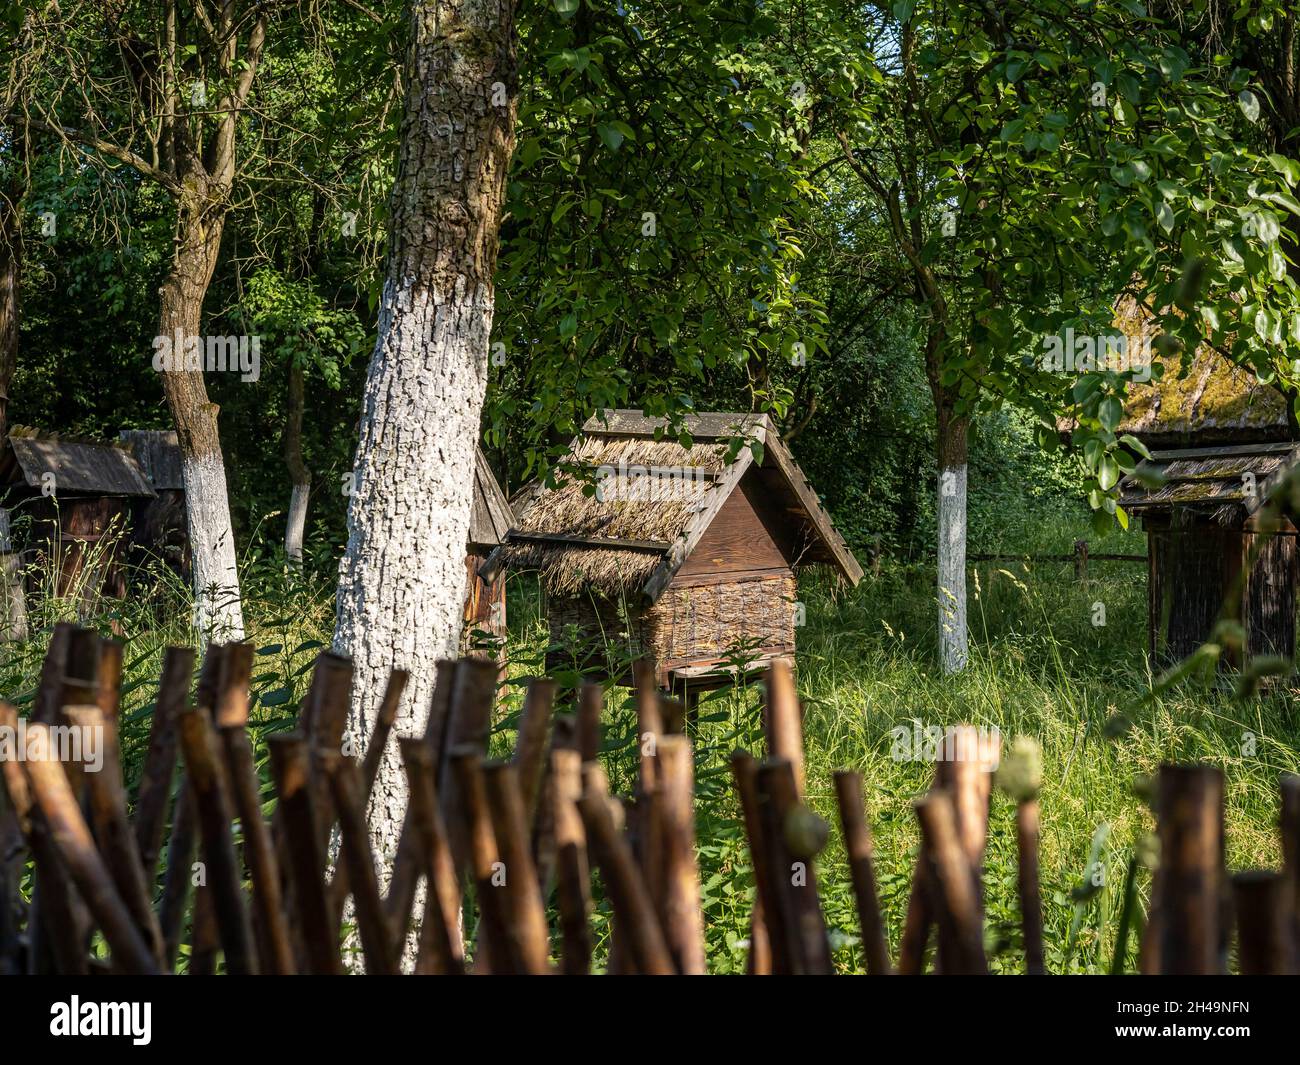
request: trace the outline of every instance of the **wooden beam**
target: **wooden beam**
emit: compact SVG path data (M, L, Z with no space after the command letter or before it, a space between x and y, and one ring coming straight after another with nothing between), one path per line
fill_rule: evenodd
M579 536L557 533L523 532L512 529L507 535L507 539L536 542L661 552L667 551L672 545L672 541L658 540L643 540L608 537Z

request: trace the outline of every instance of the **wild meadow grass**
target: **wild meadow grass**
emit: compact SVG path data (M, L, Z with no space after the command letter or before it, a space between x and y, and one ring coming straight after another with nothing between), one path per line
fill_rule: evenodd
M972 660L961 675L943 678L935 667L936 610L933 566L886 562L852 591L811 575L800 586L808 621L798 635L797 683L806 707L807 800L831 825L831 843L819 859L817 875L840 970L860 973L863 960L832 786L834 769L855 768L864 775L881 892L892 946L897 949L918 839L911 803L931 782L932 764L899 758L899 731L966 723L1000 731L1005 746L1020 734L1037 738L1043 750L1041 870L1047 961L1053 972L1106 972L1111 967L1126 867L1153 824L1142 785L1164 760L1206 761L1225 770L1227 858L1233 869L1279 864L1277 783L1280 773L1300 771L1296 690L1287 683L1242 701L1225 682L1187 682L1153 698L1146 656L1146 570L1142 564L1092 562L1084 582L1069 563L984 563L971 567L968 587ZM144 749L164 647L194 643L188 592L171 574L160 572L126 600L88 601L77 591L33 597L27 640L0 646L0 689L25 711L32 697L49 633L57 620L78 620L125 642L123 750L131 787ZM757 689L729 687L704 698L692 728L697 754L697 819L710 965L718 973L743 970L753 887L727 761L734 748L762 752ZM253 681L253 733L269 799L271 795L262 740L267 733L291 727L317 652L327 645L334 615L331 582L289 572L277 560L253 554L243 564L246 625L258 652ZM1014 810L1008 799L994 792L984 884L993 970L1012 973L1022 969L1015 884ZM510 579L510 673L492 739L494 753L509 751L527 677L538 671L548 637L535 581L521 574ZM609 689L603 753L614 790L630 792L636 765L635 717L627 690ZM976 544L984 551L1068 552L1074 535L1064 524L1042 524L1030 545ZM1093 546L1093 552L1142 553L1143 538L1118 533ZM608 939L608 905L601 899L595 919L598 959ZM1144 904L1151 878L1144 865L1137 879ZM1123 967L1134 969L1137 939L1131 936Z
M970 664L958 677L943 677L936 668L936 606L933 566L889 564L851 591L812 576L800 585L808 622L798 635L797 683L805 705L808 802L831 826L831 843L818 861L820 888L841 971L865 970L831 778L835 768L857 769L864 775L880 888L892 945L897 951L919 836L911 805L932 781L932 763L897 758L899 731L964 723L1000 731L1005 747L1022 734L1039 740L1043 753L1041 870L1047 962L1053 972L1107 972L1112 968L1126 869L1136 850L1147 856L1152 820L1144 786L1163 761L1203 761L1225 772L1227 859L1231 869L1278 865L1278 777L1300 769L1296 690L1289 684L1241 701L1228 681L1187 682L1155 697L1146 652L1146 567L1138 562L1091 562L1086 581L1077 580L1071 563L982 563L969 569ZM696 728L699 836L711 967L722 972L743 970L753 888L726 759L736 747L762 750L757 690L730 687L703 699ZM1014 804L994 791L985 878L991 968L1002 973L1023 970L1016 888ZM608 697L607 757L615 780L630 781L635 765L633 710L621 688ZM510 603L512 636L520 650L544 643L539 602L521 577ZM1044 525L1027 553L1067 554L1075 537L1069 528ZM1084 533L1094 553L1143 554L1142 535L1114 533L1101 541ZM1137 882L1143 913L1150 886L1150 871L1140 863ZM1131 933L1121 967L1134 971L1138 938Z

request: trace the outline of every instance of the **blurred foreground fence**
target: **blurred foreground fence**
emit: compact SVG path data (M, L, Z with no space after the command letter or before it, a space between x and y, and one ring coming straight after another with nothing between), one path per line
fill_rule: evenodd
M362 760L343 753L352 674L348 660L322 653L293 731L268 738L273 793L263 781L247 730L252 645L210 646L191 695L195 652L177 647L166 652L139 789L127 795L117 748L122 647L85 630L61 624L52 637L30 721L0 703L0 734L11 738L0 768L0 969L12 973L162 973L188 954L188 973L342 973L352 924L366 973L583 974L593 969L593 871L612 907L613 929L605 969L609 973L698 974L707 970L695 834L693 757L682 704L659 694L647 664L637 669L639 768L633 796L612 797L598 757L604 696L599 684L580 688L575 713L556 713L554 682L537 678L528 688L511 759L486 759L498 678L496 664L475 658L441 664L424 735L397 738L411 799L391 870L376 869L364 815L407 678L392 674ZM1038 760L1033 745L1020 742L1004 757L999 740L960 725L949 729L931 789L914 803L921 839L899 951L893 956L882 920L861 774L839 771L835 786L869 973L985 974L982 868L994 777L1016 800L1018 887L1027 972L1044 971L1038 869ZM1131 865L1116 959L1140 936L1142 971L1153 973L1295 973L1300 855L1300 777L1282 781L1283 870L1226 874L1223 857L1223 779L1214 767L1165 765L1158 773L1156 807L1161 857L1143 929ZM748 970L756 974L825 974L834 971L815 865L830 830L804 803L802 713L789 664L778 660L764 679L765 758L736 751L731 764L755 879Z

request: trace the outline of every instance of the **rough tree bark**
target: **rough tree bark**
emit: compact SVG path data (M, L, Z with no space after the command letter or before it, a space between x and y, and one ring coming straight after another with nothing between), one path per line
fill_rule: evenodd
M202 370L170 370L162 373L164 392L176 426L181 453L195 597L195 624L207 638L223 642L243 639L244 631L234 539L228 501L226 476L218 429L216 404L210 403ZM172 268L160 288L160 336L200 337L203 302L218 256L225 214L224 196L229 186L214 186L200 167L186 167L178 209L177 240Z
M349 731L357 744L365 743L390 670L399 666L411 674L399 715L399 729L418 730L428 709L436 660L457 653L465 582L464 556L470 520L476 444L485 389L500 215L514 136L517 72L512 0L420 0L411 6L405 111L391 217L390 247L374 351L366 383L348 521L350 538L340 570L334 650L352 658L355 671ZM371 839L386 881L408 797L400 766L391 748L379 771L370 809Z

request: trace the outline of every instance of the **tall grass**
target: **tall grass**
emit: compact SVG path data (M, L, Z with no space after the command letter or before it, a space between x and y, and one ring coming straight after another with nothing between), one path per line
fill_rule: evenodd
M1226 772L1227 860L1234 869L1279 864L1277 777L1300 769L1295 689L1284 685L1242 702L1227 685L1190 682L1152 698L1153 677L1146 659L1146 570L1140 563L1091 563L1087 581L1076 580L1072 564L983 564L972 567L969 587L972 652L968 669L946 678L936 669L934 569L888 563L851 592L814 576L801 583L808 624L799 634L797 682L806 707L807 800L832 826L831 844L820 860L820 887L840 969L851 973L865 970L830 775L839 767L864 773L882 898L893 947L897 949L919 837L910 804L930 785L932 764L896 758L894 729L967 723L999 730L1006 745L1018 734L1035 737L1043 747L1041 866L1047 962L1054 972L1108 972L1115 947L1126 869L1135 852L1150 854L1151 813L1144 797L1148 779L1164 761L1206 761ZM761 750L757 690L732 687L705 697L694 730L699 784L698 825L711 967L734 972L744 966L753 885L726 765L737 746ZM985 878L991 968L1002 973L1024 968L1016 899L1014 810L1009 799L994 793ZM522 681L546 640L537 598L525 578L517 578L511 594L513 671ZM606 754L614 780L631 781L635 751L627 692L613 690L607 700ZM1068 527L1043 527L1030 551L1067 552L1076 532ZM1142 536L1116 534L1092 550L1141 555ZM1150 886L1149 869L1140 863L1137 885L1143 911ZM1130 935L1123 967L1135 968L1137 938Z
M946 678L936 671L934 568L887 563L851 592L813 576L800 587L808 622L800 633L796 680L805 702L808 802L833 825L830 845L819 861L820 888L842 971L864 970L830 774L840 766L861 770L865 778L883 903L896 950L918 841L911 803L930 783L932 765L896 758L894 729L967 723L1037 738L1043 748L1042 871L1047 960L1051 971L1106 972L1116 939L1125 869L1153 825L1142 783L1164 760L1208 761L1226 772L1228 862L1235 868L1277 864L1277 778L1298 770L1296 692L1284 684L1242 702L1226 686L1187 683L1153 699L1145 650L1145 568L1135 564L1091 563L1088 581L1077 581L1070 564L973 566L970 583L971 662L961 675ZM132 785L143 753L164 646L193 643L189 591L167 569L137 574L128 600L87 599L82 588L58 597L48 585L31 601L29 639L0 646L0 691L25 706L31 698L52 624L78 618L125 642L124 753ZM726 759L737 746L759 751L762 745L756 689L731 686L704 698L691 728L697 752L697 817L710 963L718 973L743 969L753 885ZM253 683L253 730L261 763L265 734L290 726L316 654L329 640L334 592L328 581L290 572L277 555L252 552L241 561L248 638L259 648ZM1014 817L1008 799L994 795L985 881L993 970L1016 972L1023 966L1016 905ZM509 675L491 740L495 754L510 750L527 677L540 671L548 637L535 581L519 575L510 581ZM628 691L608 690L604 754L613 788L629 792L636 767L635 718ZM1074 530L1061 525L1039 529L1039 543L1014 550L1068 551ZM1117 536L1095 550L1141 553L1142 538ZM602 900L595 918L598 956L607 940L609 911ZM1141 901L1150 889L1145 865L1137 877ZM1133 968L1136 939L1131 937L1126 965Z

